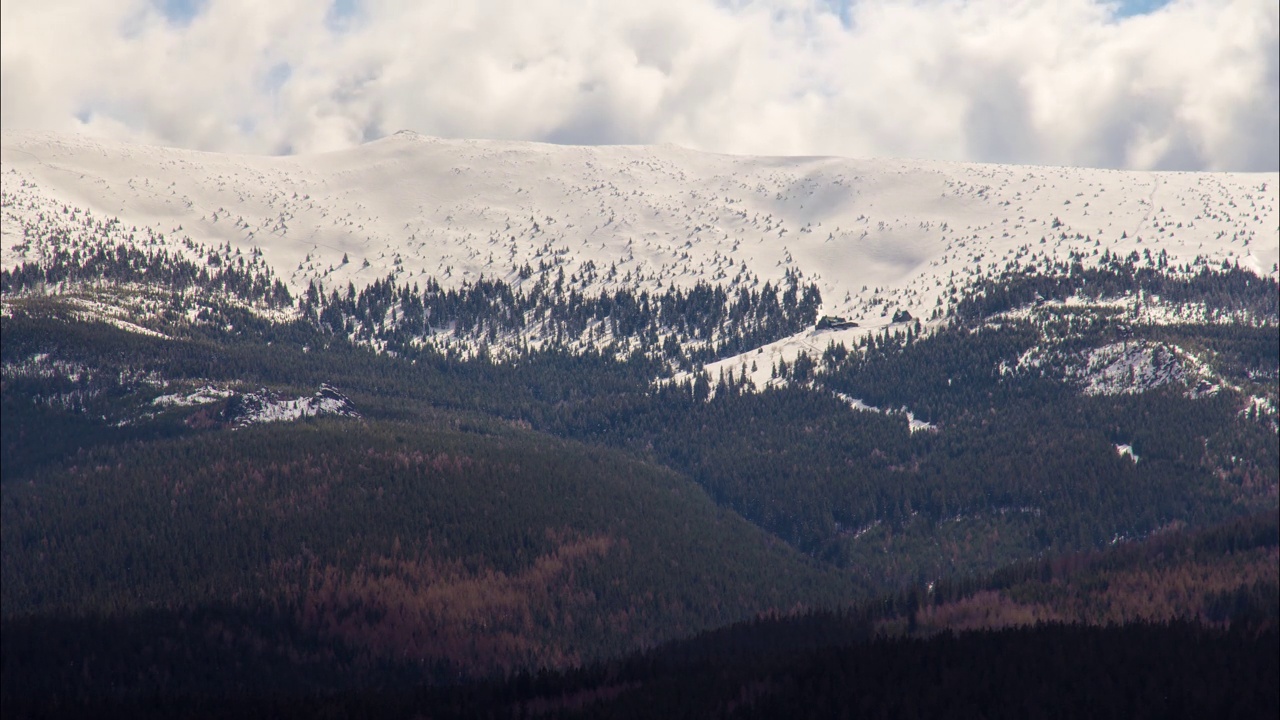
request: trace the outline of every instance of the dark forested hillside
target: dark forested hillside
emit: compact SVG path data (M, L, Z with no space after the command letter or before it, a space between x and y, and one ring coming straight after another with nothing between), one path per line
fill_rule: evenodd
M1234 269L1175 268L1108 256L1098 267L1018 268L956 300L955 313L926 325L904 316L886 329L776 366L764 388L733 371L713 377L702 365L812 327L822 298L801 278L739 294L706 285L654 295L583 296L545 282L521 290L487 279L450 290L385 282L293 297L262 263L216 248L204 264L123 247L93 255L85 247L4 273L0 463L4 714L218 711L276 714L411 712L603 716L830 716L834 710L915 718L945 707L997 707L993 716L1060 716L1269 709L1277 613L1275 518L1280 459L1276 282ZM663 646L735 622L735 629ZM1152 665L1151 683L1131 670Z
M98 448L54 473L5 487L3 607L7 619L46 614L115 618L145 611L242 604L284 614L309 631L351 645L372 657L411 657L424 662L454 664L472 674L539 665L558 666L695 631L761 611L847 599L852 587L713 503L694 485L673 474L620 456L502 426L436 427L383 422L325 420L201 434L187 439Z
M1277 517L1273 511L1198 531L1180 531L1098 552L1008 567L984 578L918 588L833 611L811 611L758 618L621 658L558 672L520 672L505 678L470 683L434 682L394 661L379 666L376 692L352 687L350 675L333 672L351 649L318 641L286 616L224 609L67 620L21 619L6 623L6 714L59 708L64 716L206 717L279 716L651 718L826 717L931 717L952 713L988 717L1271 717L1280 702L1280 638L1277 634ZM33 701L73 685L56 706ZM1035 605L1073 611L1047 616L1030 611ZM259 674L244 673L246 656Z

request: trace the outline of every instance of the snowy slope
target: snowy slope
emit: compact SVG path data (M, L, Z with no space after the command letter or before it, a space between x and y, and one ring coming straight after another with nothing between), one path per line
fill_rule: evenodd
M327 287L361 286L394 272L401 283L434 277L445 286L489 275L519 284L518 267L559 272L589 293L604 288L779 281L789 269L818 284L825 300L823 312L856 320L865 328L884 326L898 307L928 318L952 280L961 286L981 272L993 273L1011 258L1065 258L1069 252L1167 252L1174 264L1204 256L1275 276L1280 258L1279 174L1154 173L876 159L742 157L706 154L675 147L579 147L510 142L438 140L404 132L351 150L314 156L268 157L211 154L54 134L3 131L3 264L9 268L40 251L24 244L24 224L57 221L66 206L121 221L122 232L150 228L177 248L185 237L202 244L257 249L295 290L318 278Z

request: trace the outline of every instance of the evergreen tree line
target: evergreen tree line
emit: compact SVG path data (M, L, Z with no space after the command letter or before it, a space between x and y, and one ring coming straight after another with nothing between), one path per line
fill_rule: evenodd
M1218 267L1201 260L1180 266L1171 266L1164 250L1153 256L1148 249L1142 256L1136 250L1127 257L1104 251L1098 263L1085 267L1080 256L1057 262L1045 260L1042 264L1013 262L997 276L980 278L953 307L950 314L960 322L975 323L1000 313L1048 300L1065 300L1072 297L1082 297L1096 301L1140 293L1155 296L1170 304L1199 303L1211 312L1226 314L1247 310L1255 318L1276 318L1280 311L1280 289L1275 278L1263 277L1225 261Z
M294 300L286 285L277 278L258 251L252 251L248 260L238 251L233 255L229 246L222 252L209 252L203 264L162 247L149 247L145 244L74 241L70 236L56 234L43 240L51 247L39 261L26 261L14 268L0 270L0 293L7 294L36 291L62 284L89 284L102 282L114 284L144 284L181 293L192 291L212 296L230 296L246 302L277 309L291 306Z
M742 352L795 333L814 323L822 300L816 285L806 284L791 270L778 286L767 282L759 289L730 289L701 281L687 289L674 286L655 292L622 288L588 296L566 282L562 268L553 281L543 274L526 289L490 277L447 289L431 278L422 286L396 282L394 274L358 290L351 282L343 293L312 281L295 304L300 317L317 329L404 356L417 357L425 350L455 352L459 340L482 346L503 342L524 346L531 340L543 349L602 348L618 357L638 352L683 369ZM166 249L123 242L71 242L68 238L52 237L43 258L0 271L0 292L10 295L68 283L147 284L180 293L199 292L203 297L173 298L170 317L182 316L190 306L209 306L222 297L278 310L293 307L294 297L255 250L247 260L229 249L209 252L203 265ZM201 320L211 320L206 308Z
M349 283L344 295L333 289L327 295L313 282L298 302L301 315L327 332L369 342L402 356L418 357L423 345L449 348L453 339L470 339L486 345L516 337L522 345L532 340L545 349L600 347L605 353L622 356L637 352L662 359L686 370L721 357L737 354L800 331L814 322L822 300L815 285L802 285L798 275L790 273L778 287L766 282L760 290L741 288L735 291L701 281L689 289L671 287L660 294L624 288L589 296L565 285L562 271L554 282L541 275L526 291L498 279L482 279L446 289L431 279L424 286L396 284L393 275L358 290Z

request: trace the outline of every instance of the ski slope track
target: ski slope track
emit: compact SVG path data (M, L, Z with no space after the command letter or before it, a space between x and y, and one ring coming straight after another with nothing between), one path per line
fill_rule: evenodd
M405 131L350 150L310 156L267 157L215 154L47 133L3 131L3 266L14 267L39 252L24 242L24 228L38 219L85 213L119 220L123 229L158 232L174 250L192 252L185 242L259 251L295 292L318 280L326 288L361 287L392 274L402 284L433 278L446 288L484 277L502 279L516 287L563 270L570 286L586 294L622 287L656 290L705 282L735 287L778 283L789 271L820 287L824 313L858 322L858 329L795 338L779 348L815 347L885 327L899 308L923 319L945 304L947 288L997 273L1009 261L1065 260L1070 253L1167 253L1170 264L1225 261L1276 278L1280 253L1278 173L1168 173L830 157L746 157L708 154L671 146L565 146L518 142L441 140ZM521 280L520 269L527 265L534 277Z

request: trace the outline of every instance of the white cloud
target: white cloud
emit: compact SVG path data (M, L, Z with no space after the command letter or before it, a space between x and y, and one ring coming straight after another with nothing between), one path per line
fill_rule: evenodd
M1175 169L1276 170L1280 165L1280 12L1274 0L1176 0L1151 13L1122 17L1118 5L1088 0L855 0L838 11L822 0L648 0L641 2L530 0L418 1L213 0L175 5L200 11L176 22L150 0L5 0L0 21L0 112L4 126L67 129L208 149L255 152L305 152L345 147L403 128L452 137L487 137L591 143L675 143L711 151L772 154L902 155L945 159Z

